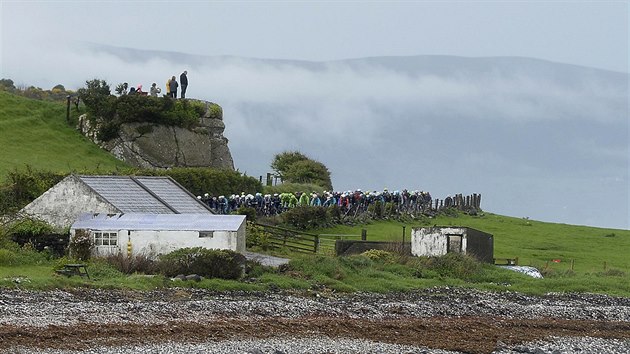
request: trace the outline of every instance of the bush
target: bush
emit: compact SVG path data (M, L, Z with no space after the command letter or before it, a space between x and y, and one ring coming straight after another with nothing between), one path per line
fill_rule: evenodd
M262 227L258 226L252 222L247 221L247 230L246 247L250 248L253 247L259 247L264 250L268 250L272 246L270 241L271 235L267 232Z
M158 271L156 262L150 257L144 254L133 255L129 256L119 252L120 253L106 255L98 258L111 266L120 272L127 275L135 273L154 274Z
M208 118L214 119L218 119L222 120L223 118L223 114L222 107L214 103L211 103L208 108L209 112L208 113Z
M282 214L283 221L287 224L299 229L309 229L329 226L331 223L325 207L317 206L298 206L287 211Z
M314 184L310 184L292 183L286 182L281 184L273 186L264 186L264 194L272 194L276 193L279 194L286 193L307 192L315 192L321 196L323 194L324 188L320 186Z
M34 249L39 252L48 251L58 257L63 255L68 245L68 234L55 232L54 227L44 221L33 219L22 219L10 226L5 233L5 237L9 238L14 242L21 246L31 244Z
M230 250L212 250L199 247L194 248L186 248L177 250L160 257L158 268L165 275L171 277L183 274L187 275L194 274L210 278L233 279L237 279L241 277L246 258L241 254Z
M256 213L256 209L255 209L251 207L240 207L234 212L232 212L238 215L244 215L246 216L246 220L249 222L255 223L257 218Z
M384 263L393 263L395 262L395 258L393 253L383 250L372 249L364 252L361 255L366 257L373 261L376 261Z
M432 271L437 272L440 276L464 279L468 279L480 272L482 268L480 263L477 260L470 256L458 253L447 253L446 255L434 257L419 257L418 262L420 267Z
M14 266L19 264L19 256L14 252L10 250L4 249L0 249L0 266Z
M4 183L0 188L0 213L6 214L17 211L22 208L35 199L64 178L64 174L48 171L33 170L28 164L24 170L15 169L7 173Z
M242 175L237 171L208 168L173 168L168 170L157 170L153 169L137 170L134 174L146 176L169 176L175 180L194 195L202 195L206 193L217 196L220 195L229 195L235 193L235 191L242 191L253 194L257 192L262 192L262 186L256 178Z
M91 236L89 230L77 229L75 232L75 236L70 240L69 247L70 251L70 255L75 258L82 261L86 261L90 259L92 251L94 248L94 244Z

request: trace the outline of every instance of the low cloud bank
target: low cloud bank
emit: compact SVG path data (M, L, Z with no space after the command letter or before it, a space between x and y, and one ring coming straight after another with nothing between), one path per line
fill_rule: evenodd
M628 75L575 68L568 69L561 64L546 63L548 69L558 68L556 76L540 71L540 64L528 67L526 62L514 61L514 71L477 72L471 68L454 67L448 75L425 68L418 74L368 61L319 63L182 56L176 61L167 54L132 51L123 56L112 50L96 50L90 46L82 48L43 44L35 47L3 48L2 75L21 84L50 88L59 83L76 90L91 78L105 78L113 87L121 82L148 87L154 81L162 88L169 77L188 69L190 85L186 96L217 102L225 109L226 133L238 169L251 175L261 175L268 171L273 154L290 149L299 150L329 166L336 189L368 189L395 188L426 189L441 197L457 192L485 194L484 206L494 212L563 222L627 228L628 212L628 100ZM601 209L612 200L624 200L613 211ZM38 57L43 48L47 54L45 58ZM522 181L530 181L525 192ZM20 52L6 55L13 49Z

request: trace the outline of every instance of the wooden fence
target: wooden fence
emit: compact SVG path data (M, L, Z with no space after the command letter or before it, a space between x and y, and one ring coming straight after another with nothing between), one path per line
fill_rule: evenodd
M319 235L272 226L255 223L270 235L270 242L273 247L279 248L284 247L297 252L308 253L317 253L319 248Z

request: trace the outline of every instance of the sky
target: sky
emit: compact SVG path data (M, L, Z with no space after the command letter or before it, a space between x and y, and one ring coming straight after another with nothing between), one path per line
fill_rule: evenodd
M582 74L576 79L541 76L535 65L524 63L520 74L476 76L474 64L457 77L458 63L448 63L450 74L403 75L384 68L336 65L342 59L390 56L444 55L471 58L522 57L628 73L628 1L478 1L332 2L252 1L246 2L174 1L0 1L0 76L13 79L18 85L48 88L60 83L70 89L81 88L87 79L98 77L111 82L160 83L186 69L189 73L189 96L218 102L224 109L226 132L237 168L254 176L266 173L274 153L296 148L330 167L336 189L427 189L437 197L455 193L483 193L482 207L492 212L549 221L628 229L628 80L619 84ZM258 58L325 62L324 70L312 70L296 63L279 66L245 59ZM434 136L458 136L458 141L469 140L468 131L484 138L471 149L458 142L442 148ZM161 51L194 55L238 57L199 64L200 57L183 56L180 63L168 55L148 51ZM122 58L116 48L136 48L139 60ZM434 170L454 170L460 173L426 174L427 165ZM431 150L418 142L419 137L431 142ZM439 67L440 58L427 62L427 66ZM500 136L491 136L486 130L500 130ZM547 140L532 143L536 136L543 136ZM93 46L114 49L95 52ZM610 205L607 210L593 205Z

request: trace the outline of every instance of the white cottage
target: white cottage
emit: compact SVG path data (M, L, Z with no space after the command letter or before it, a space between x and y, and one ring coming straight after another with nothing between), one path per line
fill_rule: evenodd
M170 214L214 214L207 206L170 177L136 176L92 176L70 175L44 193L39 197L22 209L22 213L45 221L60 228L68 227L83 213L106 213L110 214L125 213Z
M173 214L84 214L70 227L71 238L75 237L78 230L84 230L90 234L95 245L94 253L100 255L121 253L134 255L142 254L152 257L171 252L178 249L190 247L202 247L210 249L225 249L244 253L246 245L246 223L244 215Z

